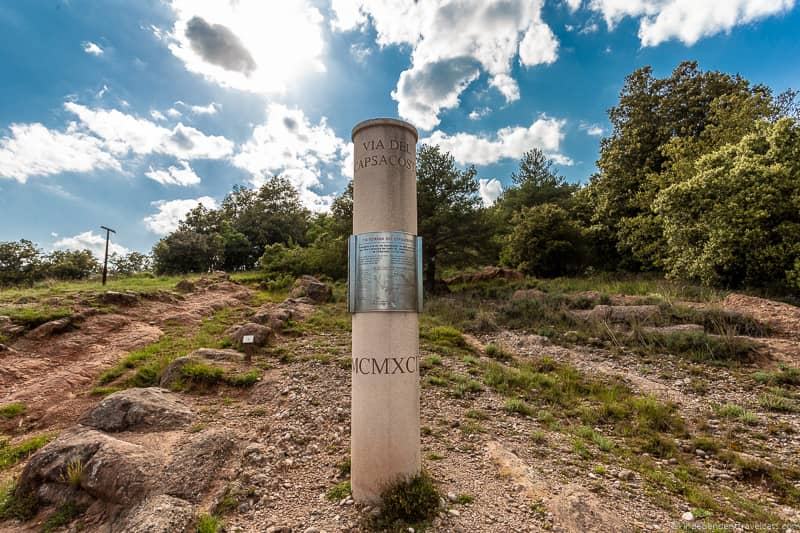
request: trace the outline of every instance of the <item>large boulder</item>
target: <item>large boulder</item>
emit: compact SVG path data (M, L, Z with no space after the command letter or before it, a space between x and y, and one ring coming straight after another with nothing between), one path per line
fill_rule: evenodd
M41 449L30 458L20 477L17 488L19 495L34 495L48 503L62 504L76 490L81 489L96 499L113 504L132 505L141 500L150 490L159 471L157 458L141 446L120 440L86 426L78 425L63 432L58 438ZM71 468L74 478L69 474Z
M207 430L202 432L191 435L178 446L169 465L164 470L164 482L161 492L193 502L199 502L213 482L217 479L218 472L225 467L233 452L235 441L228 431L220 430Z
M290 294L290 298L298 298L307 297L316 303L323 303L329 301L332 297L332 289L328 284L324 283L312 276L305 275L297 279L294 284Z
M112 530L129 533L183 533L189 531L195 517L195 510L192 504L182 499L162 494L150 497L123 515L116 523Z
M102 400L95 408L81 416L79 422L85 425L108 432L116 432L132 430L160 431L182 427L188 424L192 419L192 412L178 396L164 389L152 387L148 388L133 388L114 393Z
M238 364L245 360L245 355L235 350L225 349L199 348L187 355L175 359L166 367L162 373L159 385L165 389L173 389L182 384L184 380L184 368L189 365L205 365L220 368L227 373L235 373L238 369Z

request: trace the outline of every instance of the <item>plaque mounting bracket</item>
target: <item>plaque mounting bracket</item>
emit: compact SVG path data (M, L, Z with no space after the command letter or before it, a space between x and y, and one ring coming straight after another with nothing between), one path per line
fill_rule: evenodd
M422 312L423 305L422 268L422 237L400 231L383 231L351 235L348 242L348 309L350 313L369 312Z

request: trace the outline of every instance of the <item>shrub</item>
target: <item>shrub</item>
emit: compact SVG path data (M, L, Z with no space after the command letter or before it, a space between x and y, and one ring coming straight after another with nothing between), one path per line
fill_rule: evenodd
M326 498L331 501L338 502L349 496L351 493L351 482L348 480L339 483L330 488L326 493Z
M579 227L564 208L554 204L544 204L536 206L523 208L512 217L512 231L500 256L503 262L528 274L550 277L581 272L584 265L585 249L583 233Z
M398 523L418 523L432 519L438 510L440 502L440 495L431 477L427 473L423 472L412 478L399 481L386 487L381 494L381 512L377 519L378 523L384 526L394 525Z
M22 414L26 411L26 406L24 403L16 402L11 403L0 406L0 417L4 418L9 419L13 418Z

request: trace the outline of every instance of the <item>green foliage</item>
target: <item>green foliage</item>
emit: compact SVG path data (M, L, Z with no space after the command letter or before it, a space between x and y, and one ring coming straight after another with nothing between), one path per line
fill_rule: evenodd
M466 341L459 330L450 326L437 326L429 329L423 329L420 336L424 339L429 341L435 345L440 346L454 348L462 348L466 347Z
M506 401L504 406L505 410L511 413L519 414L525 416L532 416L534 412L533 408L525 402L517 398L510 398L506 400Z
M800 368L792 367L781 365L777 371L767 372L769 371L758 371L753 374L753 377L757 382L768 385L787 385L800 386Z
M381 494L381 511L376 520L377 524L386 527L397 526L407 524L411 525L421 523L432 519L438 511L440 502L440 496L432 478L427 473L423 472L413 478L401 480L386 487Z
M490 343L485 346L484 351L487 356L493 359L501 361L509 361L513 359L513 355L505 350L500 346L494 343Z
M338 502L351 495L351 484L349 480L345 480L335 485L327 490L326 495L327 499L334 502Z
M223 530L223 525L220 519L213 515L204 513L198 516L197 520L196 531L198 533L217 533Z
M195 383L207 385L211 385L219 383L222 379L224 374L224 369L213 365L198 362L188 364L181 367L181 375L186 379Z
M0 471L12 466L32 455L36 451L48 443L52 439L52 435L40 435L25 439L17 444L12 445L5 441L0 441Z
M511 222L513 228L503 249L501 258L504 263L528 274L549 277L580 272L584 265L584 248L582 231L564 208L554 204L544 204L536 206L523 208L513 215Z
M69 250L65 251L55 250L47 257L46 275L55 279L68 280L75 280L84 279L101 268L99 263L88 249L79 251Z
M162 239L154 246L153 251L154 270L158 274L175 274L197 272L206 272L220 266L222 260L223 246L221 238L218 234L208 235L185 229L179 229Z
M68 525L85 512L85 508L78 505L73 502L68 502L56 508L58 509L47 518L42 527L42 532L45 533L56 531Z
M11 419L16 417L25 413L26 409L26 404L19 402L14 402L12 403L0 405L0 417L7 419Z
M788 287L793 284L795 263L800 257L800 127L789 118L773 123L760 122L753 132L700 158L687 172L685 179L660 191L653 206L664 223L665 249L664 265L671 276L683 279L697 280L707 285L740 286L761 286L777 283Z
M423 237L423 250L425 286L429 292L435 289L438 268L477 263L482 256L489 242L487 225L479 194L479 187L474 166L462 171L457 169L454 158L448 153L441 151L438 146L421 145L417 155L417 179L418 233Z
M38 509L39 503L34 495L26 495L18 494L15 482L9 481L4 483L0 483L0 521L10 519L15 519L23 521L33 517Z
M134 251L121 255L113 252L109 257L109 266L111 271L118 275L129 276L149 272L152 268L152 258L148 255L143 254L139 252Z
M0 286L22 284L32 285L36 281L46 276L42 267L43 259L41 251L30 241L23 239L17 242L0 242Z

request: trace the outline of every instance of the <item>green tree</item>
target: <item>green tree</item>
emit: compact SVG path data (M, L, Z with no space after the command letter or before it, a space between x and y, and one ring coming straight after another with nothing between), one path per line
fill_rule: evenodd
M23 239L17 242L0 242L0 285L31 284L45 276L42 253L31 241Z
M541 149L535 148L525 153L519 162L519 171L512 173L512 186L504 190L502 194L495 204L497 209L504 212L504 217L508 222L514 213L524 208L548 203L567 206L578 186L567 183L565 178L557 173L553 167L553 161L546 156Z
M154 269L157 274L171 274L195 272L206 272L218 268L222 263L223 245L221 237L217 232L208 235L185 229L179 229L159 241L153 248L153 255Z
M471 167L462 171L457 169L453 157L448 153L441 152L438 146L422 145L418 151L417 166L418 232L423 237L424 281L426 289L430 291L435 290L437 269L450 266L455 267L476 263L482 255L489 241L485 213L482 208L475 168Z
M48 276L58 279L67 280L73 280L84 279L100 269L100 264L90 250L56 250L49 254L46 259L46 271Z
M109 258L109 263L113 272L120 275L131 275L150 271L152 267L152 260L151 256L134 251L129 253L120 255L114 252Z
M580 273L585 263L584 239L581 229L571 217L570 213L561 206L549 203L528 207L524 207L512 216L512 230L503 249L501 257L503 262L528 274L547 277Z
M738 286L791 285L796 282L800 263L800 128L794 120L783 118L774 123L763 121L757 124L754 131L737 142L725 145L698 159L691 167L682 166L685 178L659 192L654 205L655 211L663 220L666 245L665 266L670 276L697 280L710 285Z
M266 246L274 243L293 244L307 244L306 235L308 228L310 213L301 203L298 192L286 178L273 177L256 190L237 187L222 201L221 216L231 222L232 228L245 236L250 243L251 249L246 265L241 265L247 268L251 268L262 255Z
M755 120L773 115L775 111L768 103L771 97L768 88L752 85L742 77L714 71L702 72L695 62L682 62L668 78L654 78L651 67L640 68L627 77L617 105L608 112L613 129L609 137L602 139L598 163L599 173L589 182L595 209L591 222L594 233L606 232L602 239L615 242L619 264L624 268L661 268L664 258L662 252L665 248L662 222L652 208L653 202L659 191L670 184L669 169L677 162L666 147L672 143L685 143L684 148L697 154L707 152L706 142L693 143L716 128L732 138L738 135L725 122L729 116L719 111L726 108L743 115L735 120L741 124L752 124Z

